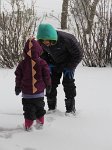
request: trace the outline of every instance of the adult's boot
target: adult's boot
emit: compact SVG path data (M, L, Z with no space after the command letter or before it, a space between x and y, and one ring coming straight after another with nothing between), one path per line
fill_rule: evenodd
M74 113L74 115L76 110L75 107L75 99L74 98L72 99L65 99L66 113Z
M57 99L55 98L47 98L48 110L55 110L56 109Z

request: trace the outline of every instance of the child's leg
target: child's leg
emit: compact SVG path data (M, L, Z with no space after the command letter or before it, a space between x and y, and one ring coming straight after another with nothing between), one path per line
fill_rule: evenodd
M39 123L44 124L44 116L46 112L44 109L45 104L44 99L45 98L38 98L37 102L36 103L36 121L37 123L41 122Z
M24 124L26 129L30 128L32 126L33 122L33 120L37 119L36 118L36 114L35 116L36 110L34 103L33 105L33 100L31 99L24 99L23 97L22 101L24 114L25 122Z

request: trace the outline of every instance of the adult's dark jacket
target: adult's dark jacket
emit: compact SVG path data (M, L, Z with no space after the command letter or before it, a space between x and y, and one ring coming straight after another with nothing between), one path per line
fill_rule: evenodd
M44 51L42 55L40 56L43 58L47 61L48 64L52 64L56 66L60 69L60 68L62 69L66 67L67 68L71 69L75 69L82 59L83 55L83 51L79 43L76 38L72 34L60 31L57 31L58 37L57 43L54 45L48 47L44 45L42 45Z

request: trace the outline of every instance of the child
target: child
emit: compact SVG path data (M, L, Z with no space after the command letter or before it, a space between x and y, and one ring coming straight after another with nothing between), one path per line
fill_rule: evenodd
M19 95L22 90L22 102L24 114L25 121L24 126L26 130L30 130L34 120L36 120L37 127L38 126L43 126L44 122L44 116L46 112L44 109L45 104L44 99L44 90L46 87L46 92L50 92L51 85L50 72L49 68L45 60L43 60L40 56L42 53L42 49L38 42L37 41L33 39L29 39L26 43L24 49L24 60L21 61L17 67L15 73L16 78L15 79L15 94L18 95Z

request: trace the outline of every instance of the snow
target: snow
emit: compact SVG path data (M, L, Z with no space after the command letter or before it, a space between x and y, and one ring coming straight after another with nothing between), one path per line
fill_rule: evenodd
M111 92L112 78L111 80L112 74L112 68L109 67L105 68L95 68L85 67L80 64L77 68L75 73L75 77L76 81L75 82L77 87L76 106L77 111L76 116L71 116L69 117L65 116L65 106L64 99L65 99L62 85L60 84L58 88L58 97L57 112L53 114L45 114L45 124L43 130L37 130L33 126L33 131L29 132L24 131L23 128L24 119L23 114L21 100L21 95L16 96L14 92L15 84L15 78L14 73L15 69L0 69L0 150L70 150L112 150L112 141L111 143L112 135L112 102L111 98L112 96ZM59 12L61 8L62 0L58 0L54 1L50 0L47 0L47 5L45 5L46 0L40 0L39 3L39 9L40 13L44 13L44 10L48 12L52 10ZM51 19L48 22L53 24L56 28L58 23ZM45 99L45 104L46 102L45 108L47 111L47 107L46 96Z
M64 94L62 85L60 84L58 88L58 97L57 112L53 114L45 114L45 124L43 130L36 130L33 126L33 131L27 132L22 129L24 120L22 113L21 95L15 96L14 90L15 78L14 73L15 69L9 70L11 69L0 69L0 84L1 82L0 91L1 95L0 102L0 150L47 150L69 150L67 149L76 150L112 150L112 145L111 141L112 137L112 113L111 104L112 106L111 97L111 91L112 79L111 81L112 72L111 68L107 67L108 68L96 68L84 67L79 65L75 73L76 84L77 88L76 107L77 111L76 116L65 116ZM47 109L46 97L45 102L46 104L45 109Z

